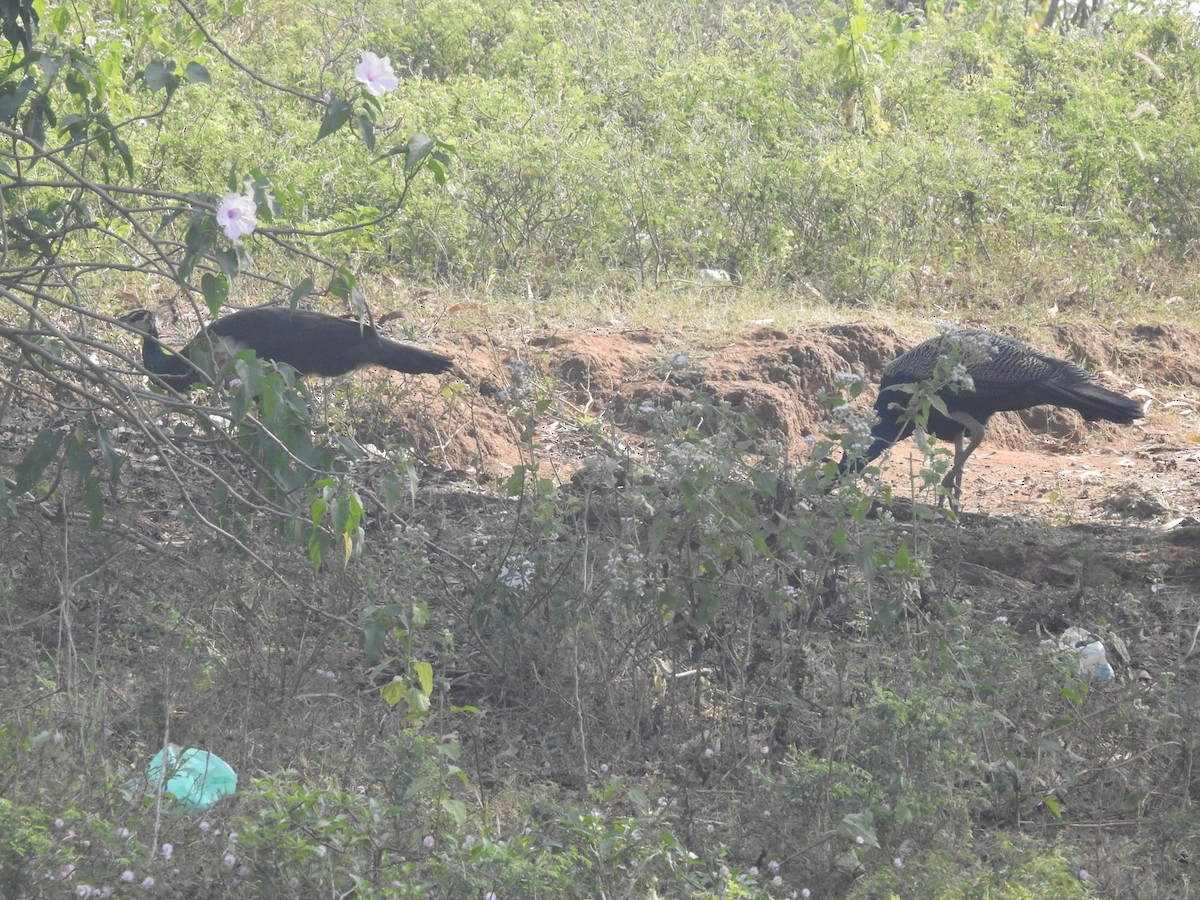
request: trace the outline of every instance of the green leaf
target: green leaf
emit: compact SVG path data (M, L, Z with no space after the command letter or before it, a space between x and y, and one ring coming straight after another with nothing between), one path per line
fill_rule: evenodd
M174 65L159 58L149 63L141 73L142 79L152 93L156 93L160 90L169 88L173 77L170 67Z
M838 826L837 831L838 836L849 840L858 843L858 838L863 838L862 843L874 849L879 849L879 843L873 827L873 814L869 811L847 815Z
M314 286L314 280L310 277L306 277L293 288L289 296L289 306L293 309L298 307L299 302L311 294Z
M374 123L368 116L361 114L355 117L354 124L355 130L366 146L368 150L373 151L375 147L376 139Z
M134 174L134 165L131 151L127 144L114 132L112 136L112 145L116 150L121 159L127 174L131 179Z
M89 475L84 482L82 497L84 505L89 510L89 527L94 530L102 524L104 510L103 497L99 480Z
M418 678L422 692L427 696L431 695L433 688L433 670L430 663L422 661L412 663L412 667Z
M348 268L341 266L330 281L329 292L343 301L348 301L351 293L355 288L356 280L354 276Z
M215 252L214 256L225 278L231 283L239 273L244 246L240 244L222 248Z
M1042 803L1051 813L1057 819L1061 819L1062 808L1061 804L1056 797L1050 794L1045 794L1042 799Z
M405 692L405 686L403 681L398 675L390 682L380 687L380 692L383 699L390 707L395 707L403 697ZM368 653L368 658L372 658L372 654Z
M448 177L445 165L435 156L427 161L426 166L432 173L436 183L440 185L446 185Z
M36 80L28 75L17 84L10 82L0 86L0 121L11 126L16 123L19 112L29 95L37 86Z
M94 462L89 452L87 431L82 427L77 427L71 431L67 440L65 454L69 467L82 480L87 479L94 467Z
M197 62L193 61L188 63L185 72L185 78L188 83L193 83L212 84L211 78L208 71L205 66Z
M329 104L324 115L316 138L318 142L325 137L341 128L349 121L351 114L351 106L344 98L334 98Z
M417 133L412 136L407 144L405 167L406 172L412 172L420 166L436 146L436 141L423 133Z
M510 496L520 496L524 489L526 472L524 465L517 465L514 469L513 473L507 481L505 487L505 492Z
M456 827L461 828L465 825L467 817L467 809L465 805L462 801L452 798L443 798L441 801L441 808L454 820Z
M72 21L73 15L73 8L71 4L61 4L49 14L49 23L54 32L60 37L65 34ZM5 12L6 17L11 14L11 9Z
M48 430L40 433L27 453L14 469L15 483L14 493L19 495L27 492L34 487L49 464L54 460L62 443L63 433L52 430Z
M123 463L123 459L117 452L112 443L107 429L101 428L96 428L95 433L96 439L109 474L110 482L114 487L119 481L120 469Z
M211 273L203 273L201 280L201 292L205 299L207 308L213 316L217 316L228 295L229 282L225 275L215 275Z
M192 219L184 233L185 252L178 270L178 276L181 283L187 281L191 276L199 259L213 247L215 239L215 218L198 212Z
M405 693L405 698L409 708L409 715L406 719L411 722L420 720L422 716L430 710L430 701L428 696L416 688L409 688Z
M324 535L319 529L315 529L310 533L309 542L309 552L310 562L314 570L318 570L322 567L324 557L323 544ZM368 653L368 659L373 658ZM364 634L364 645L366 643Z

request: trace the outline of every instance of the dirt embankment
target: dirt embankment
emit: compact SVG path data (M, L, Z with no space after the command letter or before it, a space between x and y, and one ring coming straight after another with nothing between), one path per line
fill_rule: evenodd
M514 396L539 390L545 376L568 410L606 420L620 434L636 442L635 410L647 401L661 406L699 390L753 416L759 425L801 453L806 437L821 430L825 415L819 396L834 389L836 376L850 371L876 381L886 363L913 343L886 326L855 324L811 327L790 333L758 327L709 352L684 351L666 335L643 330L540 333L502 344L479 332L460 336L455 354L471 388L453 404L431 394L417 401L433 426L423 437L424 447L450 467L501 478L524 460L520 425L508 414ZM1038 347L1082 363L1112 388L1150 401L1146 419L1135 427L1089 426L1076 413L1047 407L994 417L985 443L971 459L965 482L968 509L999 514L1044 515L1086 520L1163 519L1200 515L1194 479L1200 457L1200 331L1171 325L1106 328L1073 322L1018 336ZM550 412L535 433L539 456L560 477L569 474L589 450L579 417ZM911 471L910 448L902 445L888 462L888 478L900 489Z

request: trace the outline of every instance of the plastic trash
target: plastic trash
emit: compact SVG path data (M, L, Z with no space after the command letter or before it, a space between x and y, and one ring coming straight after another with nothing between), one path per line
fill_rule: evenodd
M170 798L178 809L187 813L201 812L210 808L220 799L235 792L237 784L237 773L217 755L197 748L181 748L177 745L171 744L155 755L148 765L145 776L145 787L151 793L156 792L161 781L164 796Z
M1075 650L1079 655L1079 670L1082 675L1100 681L1105 681L1113 678L1114 671L1107 659L1105 644L1092 634L1081 628L1072 627L1064 631L1059 640L1060 646L1065 650Z

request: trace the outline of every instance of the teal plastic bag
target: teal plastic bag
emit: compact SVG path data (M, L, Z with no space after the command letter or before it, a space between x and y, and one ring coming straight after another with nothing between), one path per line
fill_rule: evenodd
M147 787L150 792L156 792L161 780L164 796L170 797L179 810L189 813L206 811L223 797L236 792L237 773L217 755L195 748L182 749L176 745L171 744L154 756L146 770Z

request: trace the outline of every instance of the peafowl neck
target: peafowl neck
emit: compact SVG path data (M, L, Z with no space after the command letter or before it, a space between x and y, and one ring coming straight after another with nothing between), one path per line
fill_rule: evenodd
M175 353L163 346L156 337L144 336L142 347L142 362L145 369L150 372L157 375L179 375L188 373L190 370L186 362Z
M871 429L872 442L865 454L868 461L873 460L894 444L906 437L905 429L895 416L887 416L881 418Z
M850 451L843 454L838 466L839 474L860 471L901 438L901 427L897 422L881 420L872 427L871 432L872 442L865 451L854 452Z

